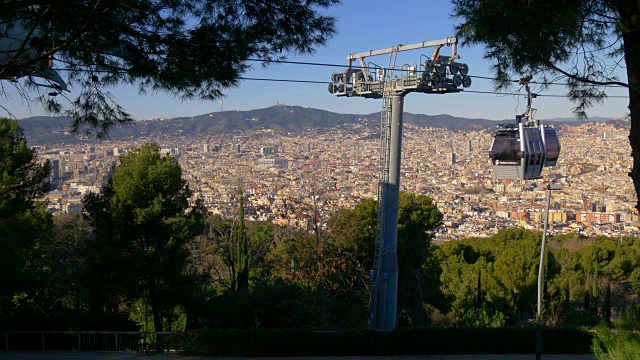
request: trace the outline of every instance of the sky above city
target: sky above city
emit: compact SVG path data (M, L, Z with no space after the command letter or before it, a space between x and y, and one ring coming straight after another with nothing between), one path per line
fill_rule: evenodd
M135 86L120 86L109 89L116 101L138 120L165 117L192 116L228 110L248 110L268 107L278 103L288 105L306 106L341 113L367 114L380 111L382 100L338 97L329 94L327 87L332 73L343 69L335 67L287 64L276 64L265 67L257 63L251 63L252 69L243 76L247 78L318 81L327 82L323 84L242 80L238 87L227 91L222 104L218 101L182 101L167 93L140 94ZM406 0L395 2L383 0L343 0L342 4L325 11L336 18L338 32L312 55L288 55L290 61L345 65L348 54L452 37L458 19L451 18L452 3L442 0ZM406 96L404 112L432 115L447 114L460 117L501 120L511 118L524 111L526 100L522 96L486 94L465 92L444 95L413 93ZM628 113L628 99L614 96L629 96L625 88L607 90L611 98L589 110L589 116L621 117ZM572 103L563 97L541 97L534 100L534 107L538 109L537 117L541 119L572 117ZM491 61L483 58L484 48L480 46L459 46L460 61L469 64L469 75L491 77ZM9 109L14 116L22 118L47 114L39 105L27 105L5 82L8 98L0 98L0 105ZM398 55L397 64L418 63L422 54L431 54L432 48L405 52ZM473 78L473 84L467 90L483 92L494 92L491 80ZM564 86L551 86L549 90L539 91L539 95L565 95L567 90ZM386 67L389 62L389 55L366 58L370 62ZM626 73L620 72L620 80L627 82ZM71 89L70 97L77 95L77 91ZM451 52L448 48L443 48L444 55ZM8 116L2 109L0 116Z

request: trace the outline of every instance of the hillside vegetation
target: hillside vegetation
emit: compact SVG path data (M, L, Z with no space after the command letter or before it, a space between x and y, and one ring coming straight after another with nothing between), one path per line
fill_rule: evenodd
M109 134L109 138L115 140L123 140L145 136L153 138L165 135L172 136L216 135L226 133L242 133L265 130L281 134L299 134L305 132L323 133L339 129L347 132L378 131L380 124L380 113L376 113L364 115L336 113L318 109L296 106L274 106L268 108L245 111L225 111L190 117L180 117L168 119L141 120L128 125L114 127ZM80 138L65 134L72 119L63 117L32 117L20 120L26 136L33 145L80 142ZM404 113L404 122L424 127L443 128L455 131L471 131L491 128L500 123L510 122L513 120L496 121L481 119L469 119L445 115L429 115ZM559 122L545 121L545 123L553 123L559 126L566 123L575 125L576 121L565 121ZM617 120L620 126L628 125L628 121Z

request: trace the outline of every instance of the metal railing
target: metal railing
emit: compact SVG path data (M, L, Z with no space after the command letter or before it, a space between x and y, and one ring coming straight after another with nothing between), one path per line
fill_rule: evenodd
M181 350L181 345L177 338L177 332L129 332L107 331L1 331L0 336L0 351L75 351L120 352L165 352Z

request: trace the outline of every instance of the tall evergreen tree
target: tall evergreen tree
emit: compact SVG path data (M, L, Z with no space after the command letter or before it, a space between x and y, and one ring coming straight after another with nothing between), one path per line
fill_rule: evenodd
M37 204L34 200L44 195L48 189L49 164L38 162L36 151L28 147L22 131L17 121L0 118L0 324L17 307L34 305L34 296L38 289L38 281L47 270L43 263L44 242L52 224L51 219L44 206Z
M84 201L88 221L95 227L97 247L91 263L101 278L91 290L93 306L100 305L103 298L121 296L130 302L141 297L151 305L155 331L163 331L163 316L168 314L175 306L186 302L189 280L186 274L187 243L203 231L205 210L199 200L193 207L188 204L192 193L182 175L181 168L176 158L160 156L158 145L152 143L136 149L121 157L121 162L101 194L87 196Z
M239 226L236 234L237 252L237 273L236 284L238 290L248 290L249 284L249 258L248 241L245 226L244 192L241 187L238 190L239 214Z
M423 266L427 260L433 232L442 223L442 215L430 197L423 195L401 192L399 202L398 239L399 289L398 302L399 312L407 315L402 324L423 325L425 321L423 305L430 290L423 287L425 275ZM352 254L359 264L371 266L375 249L376 233L377 203L369 198L351 210L344 209L328 221L328 226L338 245L345 254Z
M0 218L7 218L19 213L36 208L33 200L45 194L49 189L48 179L50 168L48 163L43 164L37 161L37 151L28 147L22 128L17 121L0 117Z

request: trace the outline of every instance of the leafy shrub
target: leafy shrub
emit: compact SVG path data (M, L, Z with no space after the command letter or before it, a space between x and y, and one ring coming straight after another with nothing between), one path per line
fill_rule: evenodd
M268 356L279 357L294 356L390 356L432 354L486 354L531 353L535 352L536 337L535 328L414 328L401 329L391 332L379 332L370 330L346 332L321 332L306 330L281 329L265 330L203 330L189 331L184 334L184 354L194 356L237 356L241 357ZM576 329L545 329L543 333L543 352L548 353L588 353L590 349L591 337L589 333Z
M317 303L317 297L311 292L297 285L280 282L276 282L266 285L258 284L248 291L238 291L226 293L210 300L206 305L199 318L200 325L206 328L241 329L298 328L322 329L324 321L322 317L323 312Z
M640 304L635 304L628 309L623 316L614 322L614 327L612 330L603 323L596 327L596 335L593 339L592 346L593 353L598 360L637 359L640 353Z
M571 312L564 317L563 322L564 326L581 327L587 327L592 328L599 324L600 318L596 315L588 311L581 310L579 311Z
M481 308L468 311L464 313L463 317L463 321L466 326L475 327L483 327L496 328L505 326L507 322L507 317L502 313L498 311L492 311L483 306Z

